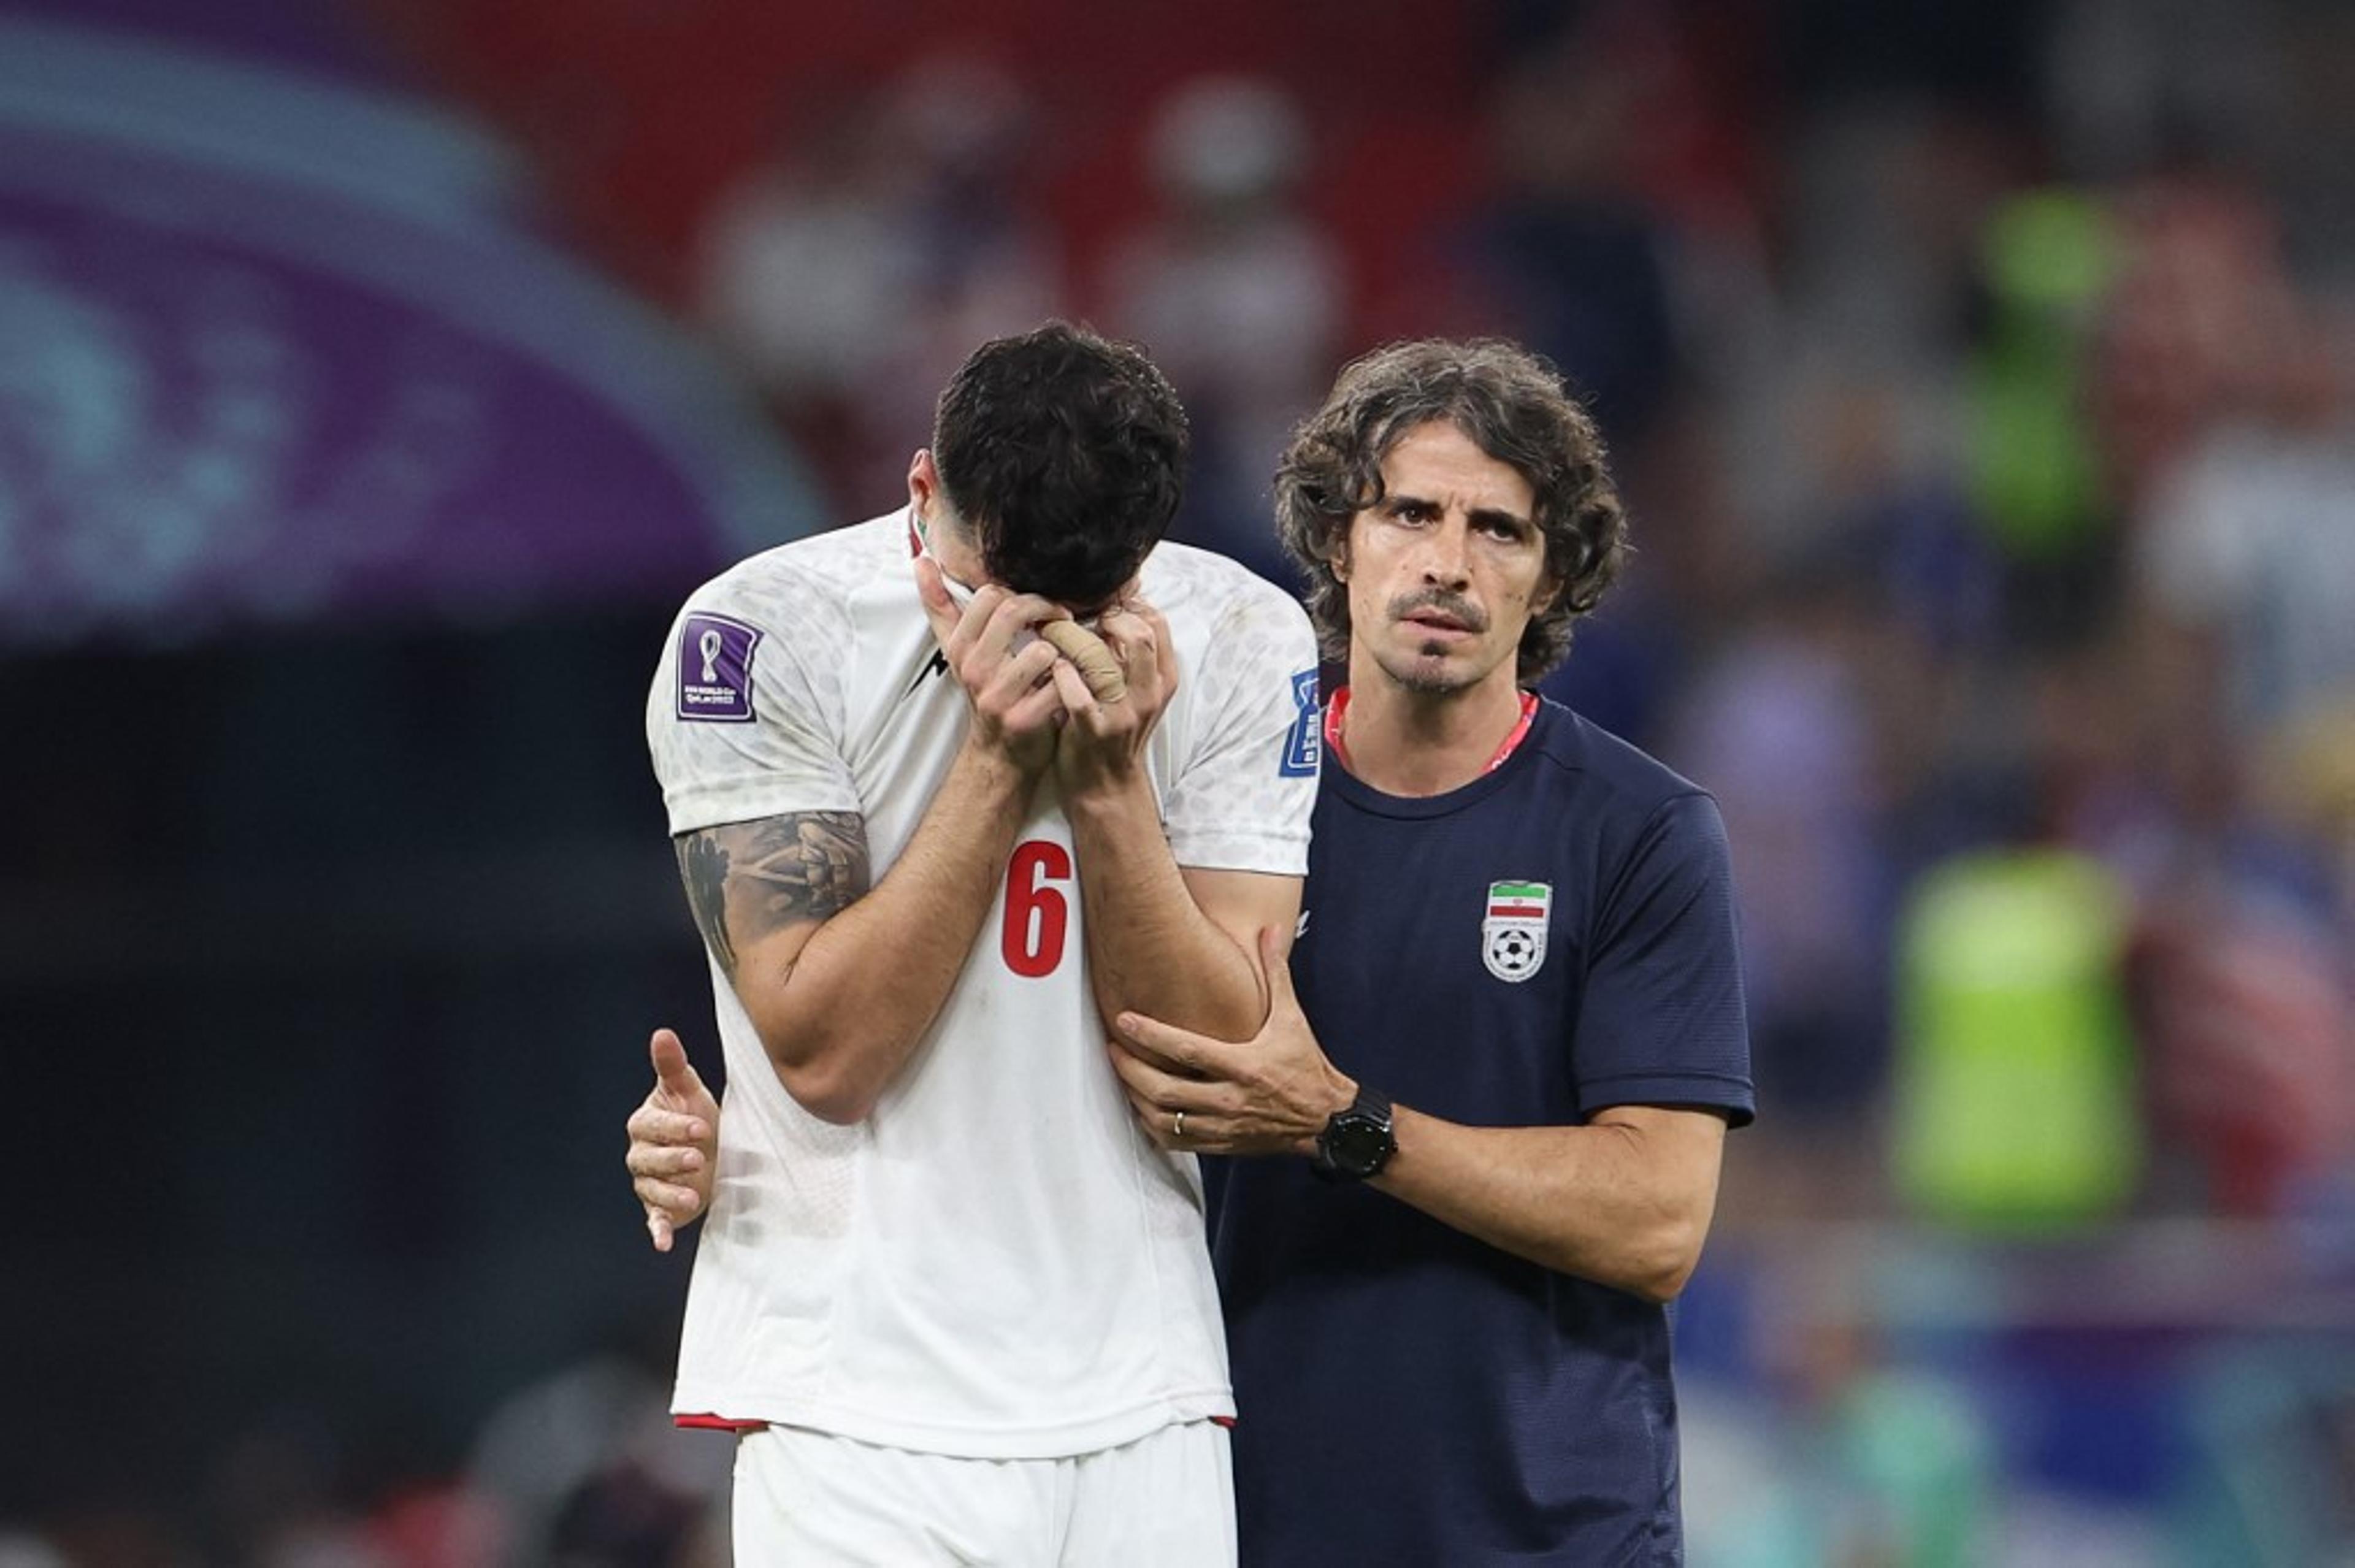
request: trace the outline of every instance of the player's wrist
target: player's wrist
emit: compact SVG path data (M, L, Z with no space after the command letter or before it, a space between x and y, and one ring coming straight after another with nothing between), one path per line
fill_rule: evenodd
M1014 736L987 736L977 724L965 735L955 766L964 786L1004 793L1027 801L1029 791L1052 757L1052 747L1028 748ZM1026 754L1026 750L1036 750L1036 756Z
M1081 818L1117 824L1138 822L1149 816L1156 831L1159 827L1158 807L1152 795L1149 777L1139 761L1124 760L1060 772L1059 779L1065 813L1076 822Z
M1323 1137L1334 1117L1347 1112L1356 1102L1361 1087L1356 1080L1328 1067L1325 1081L1306 1106L1307 1124L1294 1140L1293 1152L1314 1158Z

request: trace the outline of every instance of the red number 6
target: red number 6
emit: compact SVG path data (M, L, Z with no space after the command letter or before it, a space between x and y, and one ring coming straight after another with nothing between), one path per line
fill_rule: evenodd
M1001 950L1008 969L1024 977L1043 977L1059 966L1065 948L1070 907L1066 895L1053 884L1070 881L1073 866L1069 850L1052 841L1032 840L1018 845L1008 864Z

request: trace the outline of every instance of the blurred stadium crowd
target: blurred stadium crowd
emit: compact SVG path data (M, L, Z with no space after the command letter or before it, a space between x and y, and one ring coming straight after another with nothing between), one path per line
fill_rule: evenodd
M1147 345L1188 400L1199 459L1180 532L1276 576L1266 478L1285 432L1353 352L1400 335L1497 333L1535 346L1593 401L1628 491L1638 558L1550 688L1715 792L1736 852L1762 1118L1733 1141L1718 1231L1679 1320L1691 1552L1697 1564L2323 1563L2355 1561L2355 12L2327 3L1808 0L1252 8L1236 2L1141 11L1027 0L978 31L913 2L863 18L781 7L385 1L368 25L522 146L558 229L704 338L757 395L841 523L889 507L943 375L982 337L1066 314ZM718 1561L725 1444L667 1433L660 1410L680 1275L645 1275L615 1349L499 1382L476 1367L464 1426L372 1471L343 1404L282 1405L207 1438L202 1477L176 1491L113 1484L60 1512L23 1499L0 1563L676 1564ZM629 1089L565 1102L563 1132L610 1153L608 1249L639 1248L617 1157ZM650 1024L698 1019L689 972L660 1018L617 1011L540 1059L631 1054ZM683 919L657 937L691 965Z

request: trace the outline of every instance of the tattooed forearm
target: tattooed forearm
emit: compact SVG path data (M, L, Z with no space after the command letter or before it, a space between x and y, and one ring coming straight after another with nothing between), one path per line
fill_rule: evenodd
M810 812L680 834L674 842L690 907L708 946L731 982L736 976L738 946L798 923L825 921L869 891L870 868L862 816L851 812Z
M869 891L869 862L862 816L847 811L794 814L719 830L730 857L726 886L731 926L743 937L759 937L797 922L826 920Z

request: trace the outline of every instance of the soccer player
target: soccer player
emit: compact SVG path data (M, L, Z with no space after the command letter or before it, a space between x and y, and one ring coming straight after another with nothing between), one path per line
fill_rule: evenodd
M1103 1062L1104 1019L1131 1008L1241 1039L1260 1026L1269 994L1253 933L1295 920L1315 775L1315 642L1298 605L1228 560L1159 540L1178 504L1187 451L1185 418L1165 379L1138 353L1059 324L978 349L941 394L932 446L913 458L904 509L750 558L694 593L677 622L650 693L647 731L689 900L709 950L730 1100L722 1119L666 1030L654 1043L658 1085L643 1109L682 1138L657 1159L631 1152L658 1246L667 1243L661 1189L710 1199L689 1292L674 1406L679 1421L742 1430L733 1497L737 1560L749 1563L1229 1563L1234 1552L1227 1433L1231 1403L1194 1160L1153 1146ZM1057 636L1091 620L1126 690L1098 689Z
M1713 1209L1724 1130L1752 1118L1753 1099L1725 842L1710 797L1634 748L1531 693L1620 568L1625 520L1592 423L1542 364L1510 345L1422 341L1384 349L1351 365L1287 451L1275 485L1284 543L1311 577L1311 618L1349 681L1330 701L1305 908L1288 973L1268 946L1276 1004L1258 1037L1238 1046L1132 1011L1116 1019L1114 1059L1139 1117L1166 1148L1241 1155L1214 1177L1211 1221L1241 1413L1235 1448L1243 1561L1255 1564L1678 1563L1682 1556L1668 1307L1695 1267Z

